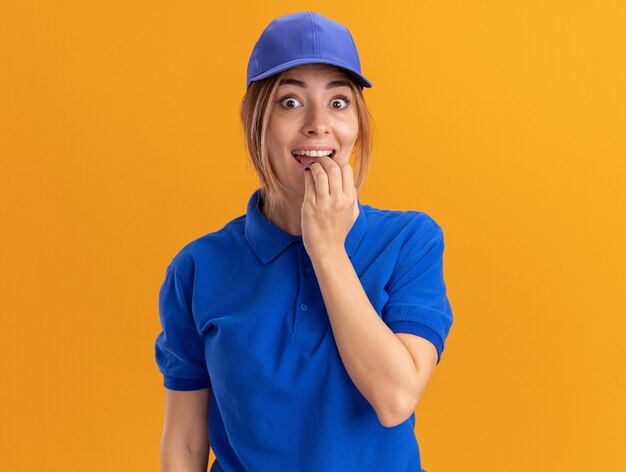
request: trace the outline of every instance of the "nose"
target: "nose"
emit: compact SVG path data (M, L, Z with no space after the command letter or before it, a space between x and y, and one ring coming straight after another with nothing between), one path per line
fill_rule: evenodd
M314 105L308 111L303 130L306 135L321 135L328 134L330 130L329 116L322 106Z

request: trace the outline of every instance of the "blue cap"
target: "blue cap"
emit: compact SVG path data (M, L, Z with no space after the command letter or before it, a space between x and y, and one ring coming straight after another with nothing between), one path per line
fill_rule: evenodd
M361 74L360 60L357 49L353 39L347 28L339 23L329 19L316 12L297 12L274 19L265 29L256 43L248 62L247 73L247 89L251 82L268 77L290 68L304 64L319 63L328 64L340 67L351 73L357 83L364 87L372 87L371 83Z

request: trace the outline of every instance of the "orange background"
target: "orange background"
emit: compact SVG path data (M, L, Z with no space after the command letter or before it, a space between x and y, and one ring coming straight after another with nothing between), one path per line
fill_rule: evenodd
M566 1L271 2L111 1L4 2L0 8L1 301L0 345L3 369L0 440L3 470L152 471L159 469L159 445L164 413L164 387L154 359L154 342L160 330L157 297L169 261L183 245L241 215L258 182L246 159L238 116L248 57L258 36L272 18L296 11L313 9L348 26L360 50L363 72L375 85L364 92L376 122L373 164L360 201L379 208L426 211L442 225L446 239L445 276L455 319L442 360L415 414L424 468L430 471L626 471L623 451L626 389L624 377L625 345L626 131L626 7L622 0L602 2Z

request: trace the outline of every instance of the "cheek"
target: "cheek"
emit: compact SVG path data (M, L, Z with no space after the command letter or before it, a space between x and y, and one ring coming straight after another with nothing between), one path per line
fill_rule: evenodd
M353 122L344 122L336 124L335 129L336 133L341 144L345 146L354 144L358 136L358 121Z
M267 140L268 138L268 145L272 145L278 147L286 146L294 132L294 120L289 120L278 118L270 118L268 125Z
M276 137L280 135L280 133L276 123L275 120L270 120L269 124L268 122L267 134L266 136L268 145L271 146L275 146L276 144Z

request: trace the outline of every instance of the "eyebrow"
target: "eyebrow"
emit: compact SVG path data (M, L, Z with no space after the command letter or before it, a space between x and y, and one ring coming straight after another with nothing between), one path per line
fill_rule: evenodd
M307 89L306 83L302 81L295 79L291 78L287 78L280 81L279 85L292 85ZM346 80L335 80L327 83L324 89L329 89L343 86L350 87L350 83Z

